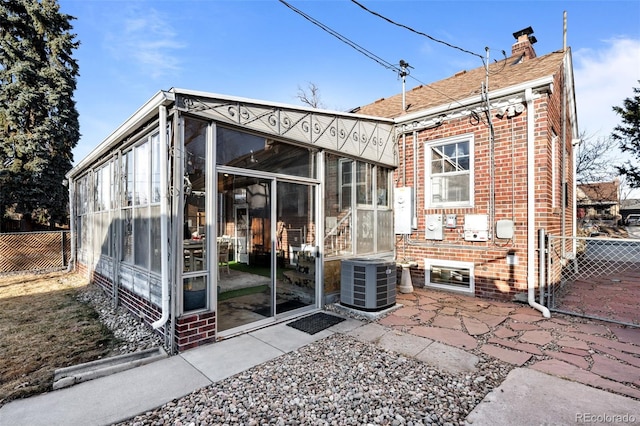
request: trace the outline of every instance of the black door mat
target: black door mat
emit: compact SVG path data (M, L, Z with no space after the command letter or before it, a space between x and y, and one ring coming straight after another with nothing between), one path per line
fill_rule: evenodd
M278 304L277 303L276 310L277 313L281 313L285 312L309 305L298 300L289 300ZM268 306L263 306L252 311L263 316L267 317L271 316L271 308Z
M289 326L312 335L313 335L345 320L346 319L333 315L328 314L321 312L319 312L291 322L287 324Z

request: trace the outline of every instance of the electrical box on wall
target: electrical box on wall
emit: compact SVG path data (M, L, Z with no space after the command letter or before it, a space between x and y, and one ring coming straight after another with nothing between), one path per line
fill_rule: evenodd
M431 214L426 216L426 225L425 238L429 240L443 240L443 219L442 214Z
M457 226L457 215L455 214L447 214L446 216L445 227L451 229L456 228Z
M464 221L464 239L467 241L488 241L488 219L486 214L466 214Z
M497 221L496 226L496 238L503 239L512 239L514 234L514 222L511 220L506 219Z
M411 187L399 187L394 189L394 230L395 234L412 234L412 222L413 192Z

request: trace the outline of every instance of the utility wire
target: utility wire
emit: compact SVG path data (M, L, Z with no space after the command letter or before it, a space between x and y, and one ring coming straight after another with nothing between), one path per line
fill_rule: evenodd
M283 0L278 1L293 11L320 28L353 48L384 67L393 71L399 74L404 71L397 66L388 62L361 46L315 19L309 15L298 9Z
M414 29L406 25L394 21L368 8L356 0L350 0L355 4L364 10L392 24L408 30L419 35L421 35L435 42L443 44L449 47L480 58L483 64L485 64L485 58L481 55L435 38L423 32ZM426 87L437 92L457 104L461 105L459 100L453 98L447 94L437 89L430 84L427 84L419 80L413 76L409 75L409 77Z
M355 4L364 10L392 24L406 29L416 34L421 35L435 42L443 44L451 48L456 49L480 58L484 62L484 57L481 55L473 52L451 44L447 42L437 39L423 32L414 29L408 26L394 21L368 8L362 4L355 0L350 0Z
M334 30L302 11L283 0L277 0L281 3L310 22L366 56L384 67L393 71L400 75L407 71L383 59ZM408 73L406 75L422 85L432 90L449 99L452 104L456 104L463 106L460 101L437 89L430 84L425 83ZM426 36L436 41L479 57L485 62L482 56L438 40L424 34ZM370 12L376 14L353 0L352 1ZM392 22L396 25L403 25Z
M394 71L400 75L405 71L397 66L386 61L342 35L323 24L314 18L291 5L283 0L279 0L279 2L312 23L350 46L358 51L386 68ZM421 81L409 74L406 75L420 84L429 88L448 98L455 103L459 103L459 101L440 91L428 84Z

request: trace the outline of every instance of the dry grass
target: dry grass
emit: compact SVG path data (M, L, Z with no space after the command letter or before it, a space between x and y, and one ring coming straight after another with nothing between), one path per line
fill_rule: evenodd
M92 307L78 300L76 295L85 289L88 283L86 278L74 273L58 272L40 275L0 276L0 360L0 406L11 400L45 392L51 389L55 369L98 359L107 355L118 344L113 335L99 320L97 314Z

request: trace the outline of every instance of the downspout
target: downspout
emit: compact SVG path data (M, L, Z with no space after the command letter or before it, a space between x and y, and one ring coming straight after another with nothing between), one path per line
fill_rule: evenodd
M535 140L534 135L535 115L532 89L528 87L525 91L525 97L527 104L527 274L528 302L530 306L542 312L544 318L550 318L550 312L548 308L540 304L535 301L535 263L536 259L535 252L535 185Z
M170 306L169 307L170 295L169 265L168 256L168 211L169 207L168 190L168 172L167 160L168 156L167 139L167 110L165 106L159 105L159 124L160 156L161 160L160 175L161 200L160 211L161 216L160 220L161 228L161 269L162 303L161 307L162 313L161 318L152 324L153 329L158 329L164 325L169 318Z
M179 143L175 141L180 141L180 115L174 111L170 124L169 134L170 138L168 142L171 158L169 163L170 179L169 185L170 189L169 194L171 218L171 222L178 224L185 223L182 221L176 219L180 218L184 207L181 201L184 200L183 193L184 176L182 169L183 165L182 151ZM170 252L169 261L169 272L171 281L170 288L170 294L177 295L171 298L170 303L170 317L174 319L167 338L167 333L165 333L165 341L167 346L172 354L177 354L175 319L179 316L178 296L178 284L182 279L182 270L179 266L179 257L181 257L182 239L183 230L182 226L171 226L170 238L171 243L169 247Z

